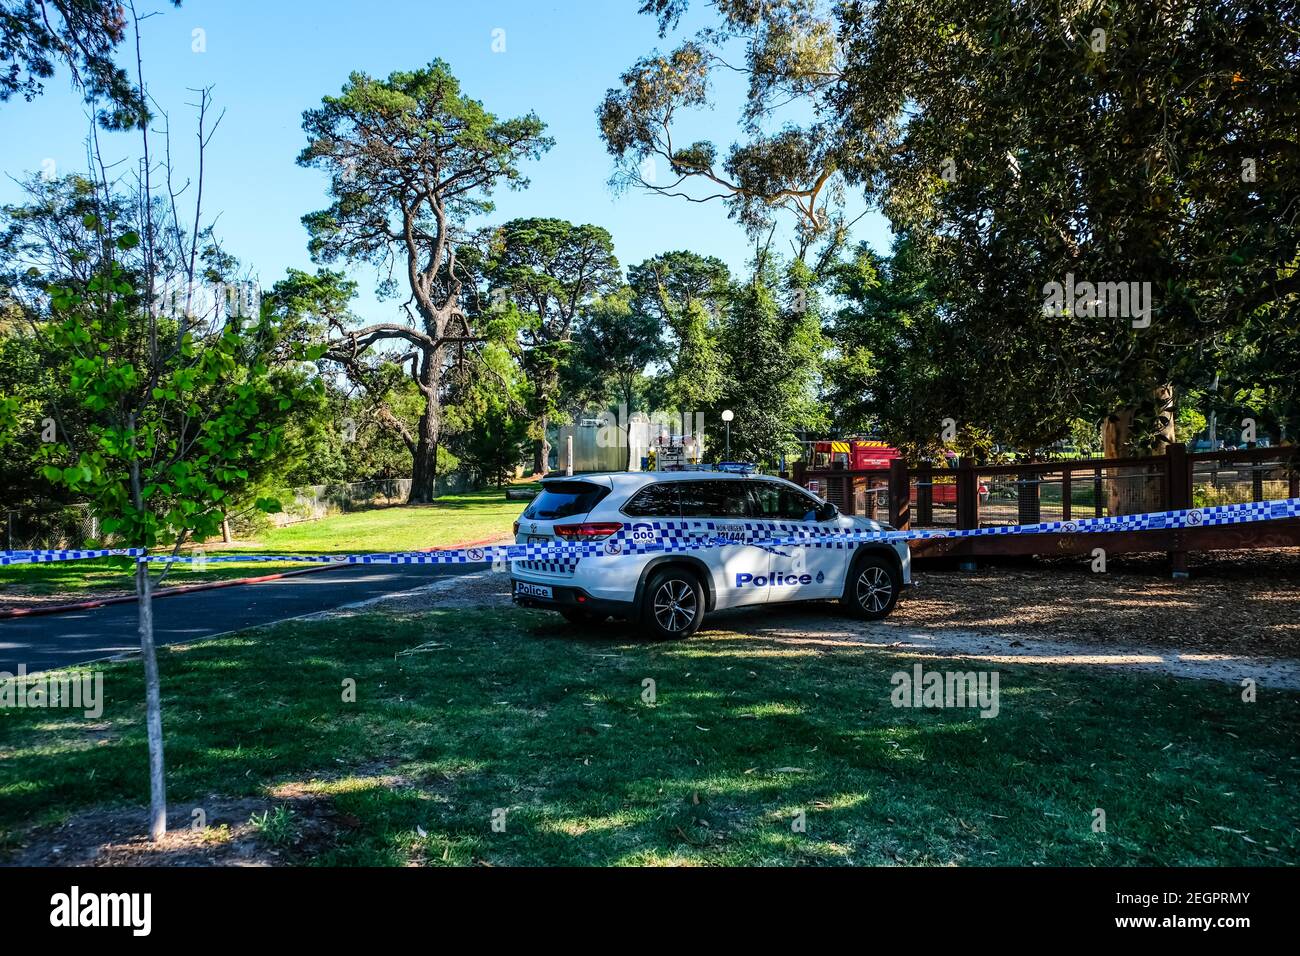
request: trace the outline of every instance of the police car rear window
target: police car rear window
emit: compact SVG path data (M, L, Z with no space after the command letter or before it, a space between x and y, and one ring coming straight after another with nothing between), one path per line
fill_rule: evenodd
M581 516L591 511L610 491L609 487L581 481L558 481L545 483L541 492L529 505L522 517L526 519L551 520Z
M730 517L741 518L750 516L752 509L749 499L748 483L744 481L728 480L680 481L681 508L683 517Z

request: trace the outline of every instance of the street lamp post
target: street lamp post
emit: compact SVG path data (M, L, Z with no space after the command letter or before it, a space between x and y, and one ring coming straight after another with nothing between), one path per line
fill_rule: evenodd
M728 461L730 460L730 423L734 417L734 412L728 409L721 412L721 417L726 425L726 435L725 454Z

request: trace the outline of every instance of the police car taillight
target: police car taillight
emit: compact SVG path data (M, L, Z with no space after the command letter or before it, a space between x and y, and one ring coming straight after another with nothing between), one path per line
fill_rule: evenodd
M598 540L606 538L621 530L622 524L618 522L595 522L589 523L558 525L554 526L554 531L557 536L566 540Z

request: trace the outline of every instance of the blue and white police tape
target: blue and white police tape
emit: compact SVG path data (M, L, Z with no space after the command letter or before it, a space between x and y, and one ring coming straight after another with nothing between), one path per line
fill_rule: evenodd
M145 555L146 550L141 548L121 549L61 550L12 550L0 551L0 565L80 560L108 557L137 557Z
M1181 529L1251 523L1300 517L1300 498L1287 499L1139 514L970 529L925 529L900 531L826 529L790 522L661 520L625 523L620 531L599 540L514 544L415 552L318 555L282 554L148 554L142 549L0 551L0 565L16 565L124 556L151 563L298 563L343 565L406 564L469 564L514 561L547 561L640 554L675 553L721 547L752 546L771 550L786 547L845 548L868 541L903 541L1026 534L1074 534Z

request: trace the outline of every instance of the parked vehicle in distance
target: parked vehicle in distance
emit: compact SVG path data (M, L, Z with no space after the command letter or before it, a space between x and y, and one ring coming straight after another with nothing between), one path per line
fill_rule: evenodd
M838 599L848 612L867 621L883 618L892 611L902 589L911 584L910 554L906 542L869 541L842 547L763 548L749 543L756 531L837 530L889 531L889 526L864 517L848 516L791 482L767 475L702 472L613 473L549 479L515 525L516 542L602 541L626 531L627 540L656 540L671 521L674 533L736 542L679 553L630 553L575 559L512 562L512 595L518 605L556 610L572 623L603 621L611 615L637 622L651 637L684 638L697 631L706 613L732 607L822 599Z

